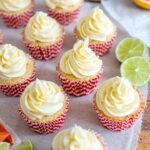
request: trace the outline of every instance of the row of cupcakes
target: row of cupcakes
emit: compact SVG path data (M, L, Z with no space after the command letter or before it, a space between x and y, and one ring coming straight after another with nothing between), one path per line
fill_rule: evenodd
M41 60L48 60L57 56L63 46L65 35L64 27L61 25L54 19L48 16L46 13L42 12L36 12L36 14L30 18L29 22L28 23L23 31L22 38L27 48L29 53L35 58ZM75 37L79 40L85 40L87 37L89 40L89 46L98 56L102 56L108 52L112 46L113 42L115 39L117 32L116 28L106 15L104 14L102 10L97 7L93 9L92 9L87 17L84 17L74 29L74 33Z
M8 27L16 28L24 26L28 23L29 19L33 16L34 12L34 5L35 1L33 0L14 0L16 1L8 0L1 0L0 7L0 14L5 23ZM67 25L71 23L77 19L80 13L80 9L82 5L83 1L84 0L72 0L74 1L66 0L45 0L45 6L49 15L50 16L54 18L60 23L64 25Z

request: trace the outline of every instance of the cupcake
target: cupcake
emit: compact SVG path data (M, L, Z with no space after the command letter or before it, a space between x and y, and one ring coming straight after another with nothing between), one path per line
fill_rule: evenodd
M3 34L1 30L0 31L0 44L3 44Z
M58 21L59 23L63 25L67 25L71 23L77 19L80 13L80 9L82 5L83 1L84 0L60 0L62 1L58 0L45 0L46 6L49 16L50 16Z
M60 51L64 41L64 28L55 20L47 15L46 13L42 12L36 12L36 14L31 18L23 32L23 41L25 44L30 54L35 58L41 60L48 60L57 56L57 55Z
M106 15L104 14L102 10L97 7L93 9L92 9L89 15L89 16L83 18L76 27L74 31L75 35L77 39L84 39L89 38L90 42L89 41L89 46L98 56L102 56L108 52L112 46L113 43L116 36L117 32L116 28Z
M0 3L0 14L5 23L8 27L16 28L21 27L26 25L30 17L33 15L34 11L34 0L1 0Z
M99 57L95 55L95 54L88 46L88 41L87 39L84 41L80 41L82 40L77 41L71 50L67 51L62 57L56 69L61 82L64 90L69 94L71 94L75 96L81 96L86 95L92 92L97 85L101 77L101 75L103 71L103 64Z
M20 51L17 47L10 45L12 44L5 44L0 47L0 91L4 93L5 95L10 96L20 96L24 90L27 85L34 80L35 80L35 65L33 60L30 56L26 54L21 50Z
M100 134L98 134L92 131L84 129L79 126L74 126L74 127L62 131L57 134L52 141L51 149L49 150L106 150L107 148L105 143L103 139Z
M93 105L95 110L102 125L109 129L116 131L120 131L131 127L138 117L143 110L144 108L144 102L142 94L139 90L138 88L133 85L126 79L119 77L115 77L108 80L104 81L98 89L94 97Z
M60 87L54 83L49 81L39 80L38 79L29 85L28 85L21 96L20 101L20 103L19 112L21 116L30 128L34 131L41 134L46 134L51 133L60 128L64 122L65 119L67 114L68 108L68 99L66 95L63 91L61 87Z

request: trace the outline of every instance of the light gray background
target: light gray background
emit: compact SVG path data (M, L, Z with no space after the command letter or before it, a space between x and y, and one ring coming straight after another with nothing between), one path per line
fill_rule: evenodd
M17 110L19 102L19 98L6 97L1 94L0 97L0 116L16 133L22 140L30 138L33 142L35 150L49 150L51 143L53 137L61 130L70 127L74 126L75 123L87 129L93 130L101 134L104 138L108 146L108 150L135 150L138 135L141 125L141 119L139 119L131 129L125 131L119 132L114 132L106 129L101 126L93 109L92 108L92 100L94 92L88 96L78 97L69 96L70 100L70 104L68 116L63 127L59 130L53 134L44 135L40 135L32 131L28 128L24 122L20 117ZM60 84L55 71L56 64L59 62L60 58L64 52L72 48L73 44L75 40L73 36L73 30L76 23L75 23L65 27L66 34L65 41L63 48L63 50L60 55L56 58L46 62L42 61L36 61L37 69L37 78L45 80L50 80L59 84ZM104 63L104 71L101 82L111 77L118 76L120 75L120 63L116 60L114 52L117 43L122 39L129 35L120 25L115 22L118 27L118 34L117 39L112 49L108 54L101 58ZM21 39L21 35L22 29L13 29L7 28L0 20L0 27L3 31L5 36L5 42L10 43L16 46L21 49L26 50L26 49ZM84 16L88 13L90 9L98 5L99 4L94 4L86 2L82 9L80 17ZM44 6L44 2L41 0L36 1L36 10L40 10L45 11ZM147 87L143 87L143 91L144 91L146 96L147 91Z

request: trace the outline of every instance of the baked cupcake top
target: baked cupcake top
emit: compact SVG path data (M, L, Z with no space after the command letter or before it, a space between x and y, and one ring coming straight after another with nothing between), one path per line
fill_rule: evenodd
M0 0L0 9L1 11L10 12L14 12L19 11L29 6L31 2L31 0Z
M100 57L96 56L94 52L88 47L88 43L89 43L87 39L85 41L81 41L81 40L78 41L74 44L73 49L70 50L65 53L62 57L60 61L60 69L63 73L67 74L72 75L77 78L80 79L87 77L92 76L98 73L100 70L102 66L102 61L98 58Z
M109 36L114 33L115 28L111 21L109 19L99 7L95 7L97 8L92 9L89 15L90 16L85 17L82 19L77 27L77 31L78 31L81 38L84 39L89 38L89 40L99 41L103 41L102 42L107 40L108 36Z
M29 118L33 120L40 119L45 118L43 117L51 116L60 110L63 106L65 98L65 96L61 88L56 84L52 82L48 81L41 80L37 79L37 80L31 83L27 86L25 90L21 96L20 101L20 105L22 110Z
M140 97L138 92L128 80L120 77L115 77L108 80L104 81L98 89L96 95L96 103L99 109L103 111L104 114L110 117L124 117L133 113L139 108L140 104Z
M81 0L60 0L62 1L58 0L46 0L46 3L49 8L54 9L58 8L59 9L65 9L63 10L71 8L77 5L77 3L78 5Z
M52 150L84 150L103 150L103 147L100 141L93 132L86 130L78 126L76 126L69 129L64 130L58 133L54 138L52 142Z
M28 41L33 42L49 43L53 43L54 42L61 36L62 32L62 26L55 20L47 15L46 13L42 12L36 12L36 14L32 17L30 19L25 29L25 37Z
M9 79L23 76L26 72L26 68L28 60L27 56L26 55L23 51L18 49L17 47L13 46L10 44L5 44L0 47L0 78L5 79Z

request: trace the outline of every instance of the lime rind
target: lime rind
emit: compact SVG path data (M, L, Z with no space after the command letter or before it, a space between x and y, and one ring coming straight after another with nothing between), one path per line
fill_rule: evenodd
M10 144L5 142L0 142L0 150L9 150L10 148Z
M28 140L24 142L17 146L16 150L33 150L33 146L31 140Z
M121 75L125 78L126 78L131 82L134 84L136 84L138 86L142 86L146 84L150 79L150 64L149 60L147 60L143 57L139 56L135 56L135 57L130 58L124 61L121 66Z
M130 37L123 39L118 45L115 52L116 54L117 59L121 62L123 62L127 59L135 56L145 56L147 49L146 45L140 40L136 38L133 38Z

